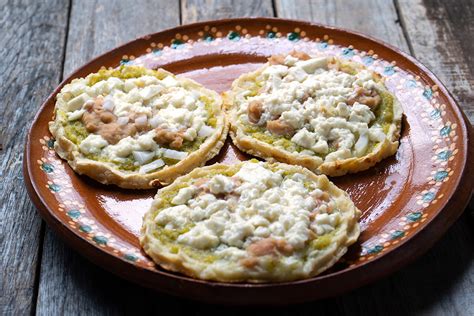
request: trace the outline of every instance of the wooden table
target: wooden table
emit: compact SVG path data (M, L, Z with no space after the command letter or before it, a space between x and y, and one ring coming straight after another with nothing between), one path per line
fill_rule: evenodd
M41 220L26 193L21 174L23 144L28 127L37 109L45 98L62 79L91 58L138 36L194 21L243 16L273 16L306 20L349 28L377 37L415 56L436 73L454 95L470 119L474 123L474 20L474 2L469 0L370 0L366 1L282 0L239 1L223 0L164 0L160 1L56 0L0 0L0 74L2 91L0 123L1 131L0 171L1 175L0 254L0 314L9 315L36 313L41 315L62 314L108 314L174 311L173 314L207 314L211 312L240 313L249 311L200 304L162 295L120 279L93 265L63 244ZM435 247L411 265L383 280L336 298L287 308L260 310L263 314L279 312L290 314L406 314L474 314L474 233L473 204L471 200L471 206Z

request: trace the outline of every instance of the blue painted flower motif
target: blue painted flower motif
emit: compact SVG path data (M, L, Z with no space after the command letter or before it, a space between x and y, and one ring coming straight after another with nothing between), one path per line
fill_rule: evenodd
M241 38L239 33L234 31L230 31L227 36L228 39L233 41L237 41Z
M320 49L326 49L328 46L329 45L327 41L323 41L320 43L319 44Z
M452 129L451 130L451 126L447 125L442 128L441 127L440 134L441 136L445 137L449 135Z
M287 36L288 40L293 41L298 41L300 39L300 35L299 34L295 32L291 32L290 34L289 32Z
M124 254L123 258L129 261L136 262L138 259L138 257L133 254Z
M266 37L270 39L276 38L276 33L272 31L268 31L270 32L267 32Z
M405 87L409 88L413 88L417 86L417 82L416 81L411 79L412 80L407 80L405 83Z
M439 160L446 161L452 156L452 151L448 150L444 150L446 151L439 152L437 156Z
M209 42L210 42L214 41L214 37L211 35L210 34L206 34L203 38L204 41Z
M342 51L342 56L346 57L347 58L352 58L350 57L354 56L354 50L351 48L344 48Z
M415 212L411 213L407 215L407 219L413 222L415 222L421 219L422 215L422 213L420 212Z
M447 178L449 174L447 171L443 170L439 171L437 171L434 176L435 177L433 177L435 181L440 182Z
M55 184L48 184L48 188L53 192L59 192L61 189L59 185Z
M423 193L422 200L425 202L429 202L433 200L435 196L434 192L428 192L424 194Z
M431 88L428 88L424 90L423 95L426 99L431 100L433 96L433 90L432 92Z
M52 173L54 170L54 166L48 163L43 163L41 164L41 168L44 172L48 173Z
M441 116L441 111L438 109L434 109L430 114L431 118L435 119L439 119Z
M368 66L372 64L374 62L374 58L370 56L367 55L363 57L362 60L364 64Z
M400 238L404 236L405 234L405 232L403 231L398 230L394 231L391 235L391 238L392 240Z
M55 140L54 139L50 139L48 140L47 140L46 144L49 149L53 149L54 148L54 144Z
M367 254L374 254L378 253L382 251L384 247L381 245L378 245L374 246L374 247L367 250Z
M131 60L125 59L121 59L120 61L120 65L127 65L130 61Z
M153 49L152 52L154 55L158 56L162 54L162 50L157 48L155 49Z
M396 71L395 72L394 66L386 66L384 69L384 74L389 76L393 75Z
M104 236L95 236L91 239L95 242L100 245L106 245L108 241L108 238Z
M81 212L78 210L74 209L69 211L66 213L71 219L76 219L80 217L81 216Z
M171 48L173 49L177 49L181 48L184 43L184 42L178 39L173 39L171 44Z
M92 227L88 225L80 225L79 228L79 230L85 233L90 233L92 231Z

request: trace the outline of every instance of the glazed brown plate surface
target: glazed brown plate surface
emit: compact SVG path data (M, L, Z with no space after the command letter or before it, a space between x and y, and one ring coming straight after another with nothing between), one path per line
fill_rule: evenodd
M205 22L184 26L143 37L100 56L75 72L53 92L40 109L29 133L25 151L24 169L25 181L32 199L43 217L54 230L79 252L104 268L142 285L183 297L217 303L240 304L284 304L311 300L338 294L389 274L427 250L461 214L472 192L472 161L472 145L468 133L470 128L453 99L436 77L414 59L378 41L343 30L296 21L264 18L253 18ZM404 112L401 141L398 153L364 172L331 179L336 185L346 190L363 214L360 222L362 231L359 240L335 267L318 277L294 282L271 284L230 284L201 281L159 269L139 248L138 237L143 215L151 204L155 190L137 191L102 185L88 178L75 174L70 167L55 154L47 123L52 119L56 94L66 82L99 70L100 66L115 67L121 64L137 64L152 68L162 68L193 79L219 92L229 89L231 82L242 73L254 70L263 64L269 55L288 52L294 49L313 54L335 55L362 63L385 77L386 87L400 99ZM233 147L228 139L220 155L208 163L220 162L229 163L250 158Z

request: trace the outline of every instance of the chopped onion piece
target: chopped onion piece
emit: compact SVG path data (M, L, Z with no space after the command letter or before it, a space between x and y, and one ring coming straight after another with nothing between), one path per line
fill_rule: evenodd
M154 152L142 151L133 151L133 155L135 160L137 161L139 165L142 165L150 161L154 158L155 154Z
M211 136L215 129L209 126L205 125L203 125L199 131L198 134L199 137L206 137Z
M158 127L158 126L164 122L164 120L159 116L156 116L152 117L149 121L150 125L154 128Z
M143 174L148 173L151 171L153 171L165 165L164 161L160 159L158 159L148 164L141 166L139 170L139 173Z
M180 86L180 83L172 76L168 76L161 80L161 82L164 86L168 88L178 86Z
M66 106L66 110L69 112L72 112L81 109L86 102L92 98L86 93L83 93L67 102Z
M355 154L359 157L365 154L366 151L368 146L369 140L367 134L361 134L358 140L354 146Z
M114 109L115 105L113 101L114 100L108 99L106 99L103 104L103 109L108 110L106 111L111 111L111 113Z
M183 152L170 149L165 149L163 155L163 157L177 160L181 160L187 157L188 153L187 152Z
M129 117L125 116L121 116L123 117L119 117L117 120L117 124L122 126L126 125L129 121Z
M85 109L81 109L73 112L68 112L67 115L68 121L74 121L80 119L85 112Z
M137 126L138 127L146 127L147 123L148 125L148 120L146 115L141 115L135 119L135 123Z

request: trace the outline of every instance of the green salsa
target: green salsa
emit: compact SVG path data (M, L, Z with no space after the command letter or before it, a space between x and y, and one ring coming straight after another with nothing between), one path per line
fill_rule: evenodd
M377 119L373 122L379 124L383 127L388 125L389 126L393 120L393 109L394 97L389 92L383 91L378 91L382 99L382 103L381 104L377 109L375 113ZM384 133L385 131L386 127L385 129L384 127Z
M97 83L101 81L106 80L111 77L114 77L122 79L138 78L145 75L153 76L159 79L165 79L166 75L157 71L136 66L123 66L123 65L116 69L101 69L96 73L92 74L87 77L88 81L88 86L92 86Z
M218 259L217 255L212 254L208 251L202 250L198 250L186 245L180 245L176 244L176 241L179 236L186 233L195 226L194 224L190 224L180 229L166 229L158 225L157 224L157 229L154 233L155 238L159 239L161 243L167 246L171 253L176 254L181 251L190 257L199 261L207 263L212 263Z
M311 241L310 246L312 248L319 250L321 250L327 247L331 244L332 239L334 235L334 230L333 232L320 236L317 238Z
M74 122L64 125L65 135L70 141L77 145L79 145L89 134L86 129L83 123L79 121L74 121Z
M215 128L217 124L217 120L215 116L216 115L215 110L215 109L213 106L213 100L212 100L206 96L201 96L200 95L199 100L204 103L204 107L207 113L208 113L208 117L207 124L210 126Z

